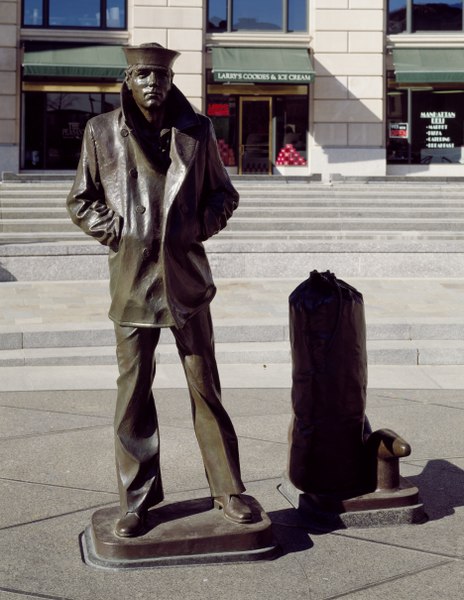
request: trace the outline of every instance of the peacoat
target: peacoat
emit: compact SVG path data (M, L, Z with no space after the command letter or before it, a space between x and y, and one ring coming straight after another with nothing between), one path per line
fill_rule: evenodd
M221 161L211 121L203 115L196 113L181 92L173 85L166 102L166 126L170 131L168 149L169 155L167 171L163 173L147 152L134 125L134 111L138 110L127 87L123 83L121 108L90 119L85 128L80 159L74 183L67 200L67 207L72 220L87 233L109 248L109 262L111 303L109 317L120 325L140 327L174 326L181 328L189 318L210 303L216 291L203 242L222 229L238 205L239 197Z

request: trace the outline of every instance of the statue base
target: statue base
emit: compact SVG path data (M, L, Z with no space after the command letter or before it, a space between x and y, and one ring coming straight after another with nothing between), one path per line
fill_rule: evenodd
M273 538L271 521L258 502L250 496L244 496L253 513L253 522L248 524L235 524L224 519L222 511L212 509L211 498L205 498L174 503L162 503L147 513L144 534L136 537L122 538L115 535L114 527L119 515L119 506L97 510L92 516L91 523L81 535L80 539L83 558L86 564L100 568L114 570L144 568L150 567L265 560L274 559L279 553L279 548Z
M406 479L400 477L400 487L396 490L378 491L350 497L334 494L323 494L305 493L295 487L285 476L278 488L279 492L303 515L307 518L311 526L324 530L377 527L419 523L425 522L427 518L423 505L420 501L418 488L414 486Z

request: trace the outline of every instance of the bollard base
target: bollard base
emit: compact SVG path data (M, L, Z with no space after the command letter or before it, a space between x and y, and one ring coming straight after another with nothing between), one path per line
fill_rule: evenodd
M418 489L410 483L407 479L401 478L399 490L377 491L353 497L345 497L335 494L309 494L297 489L285 476L278 488L279 492L306 518L311 526L318 529L329 530L351 528L365 528L424 523L427 519L423 504L420 501Z
M130 538L121 538L115 535L114 526L119 516L119 507L100 509L92 515L91 523L80 536L83 559L86 564L98 568L113 570L149 568L155 567L230 562L243 562L274 559L279 553L279 548L273 538L271 521L257 501L249 496L244 496L253 513L253 523L240 525L226 521L223 517L222 511L211 509L211 498L206 498L169 504L164 503L149 512L146 519L145 534Z

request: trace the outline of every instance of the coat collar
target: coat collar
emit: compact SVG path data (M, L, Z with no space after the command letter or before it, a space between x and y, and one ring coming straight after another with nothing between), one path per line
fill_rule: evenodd
M173 128L183 131L195 126L199 125L199 119L192 106L182 92L173 84L166 101L166 108L164 121L162 129ZM121 106L124 119L130 129L134 129L136 120L133 116L137 114L138 109L133 99L132 95L125 82L123 82L121 90Z

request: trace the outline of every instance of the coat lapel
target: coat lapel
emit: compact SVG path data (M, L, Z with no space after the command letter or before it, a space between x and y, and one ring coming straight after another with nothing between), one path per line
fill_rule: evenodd
M166 176L165 195L165 210L169 210L194 160L197 150L198 143L197 140L173 127L170 153L171 163Z

